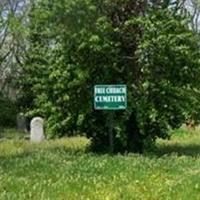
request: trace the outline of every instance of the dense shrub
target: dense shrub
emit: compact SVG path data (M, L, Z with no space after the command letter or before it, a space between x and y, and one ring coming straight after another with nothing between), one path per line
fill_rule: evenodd
M137 151L141 151L147 146L152 145L157 137L166 138L170 127L177 127L190 116L197 115L199 107L199 79L200 75L199 54L199 38L189 28L186 16L172 7L159 7L155 9L141 1L133 1L129 0L119 1L74 0L56 1L41 0L37 2L33 7L30 14L29 35L28 39L29 45L29 55L24 66L24 76L20 79L24 88L24 96L32 95L33 101L30 114L43 116L46 120L48 137L61 136L65 134L72 135L79 133L84 133L93 138L94 147L101 150L108 148L108 113L101 111L94 111L93 106L93 87L97 84L126 84L128 89L128 109L124 111L117 111L114 117L114 132L118 149Z
M0 92L0 127L12 127L16 125L16 121L17 109L16 105L7 97L6 97L2 94Z

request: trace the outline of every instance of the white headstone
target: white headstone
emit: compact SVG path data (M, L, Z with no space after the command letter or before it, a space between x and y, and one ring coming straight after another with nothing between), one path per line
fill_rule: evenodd
M36 117L32 119L31 124L31 133L30 140L33 142L40 142L44 140L45 138L44 134L44 130L43 126L44 124L44 120L40 117Z

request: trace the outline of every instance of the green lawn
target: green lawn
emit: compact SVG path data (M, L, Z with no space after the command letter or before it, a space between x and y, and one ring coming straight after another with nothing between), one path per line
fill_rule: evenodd
M158 141L158 147L156 151L142 155L130 154L125 156L121 155L109 156L111 155L98 155L86 152L90 142L83 138L64 139L60 140L45 142L41 144L31 144L27 141L18 140L0 141L0 200L27 200L31 199L38 200L110 200L129 200L133 199L138 200L200 200L200 133L196 132L186 133L177 130L177 134L172 139L172 141Z

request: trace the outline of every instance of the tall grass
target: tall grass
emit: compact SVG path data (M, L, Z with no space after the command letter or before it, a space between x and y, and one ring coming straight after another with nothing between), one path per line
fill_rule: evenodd
M10 128L0 127L0 139L16 139L14 140L20 139L24 139L29 137L29 133L26 133L22 131L16 131L16 129L12 128Z
M33 144L27 141L4 141L0 142L0 200L25 200L29 199L34 200L200 200L200 151L197 151L199 147L200 136L198 132L192 133L188 132L184 137L177 132L171 141L158 141L158 147L156 152L150 153L143 155L134 154L120 155L96 155L87 151L90 141L84 138L75 138L52 141L47 141L40 144Z
M46 151L46 152L59 150L57 151L64 151L68 153L84 152L88 150L90 145L90 140L87 139L83 137L78 137L74 138L69 138L44 141L40 143L31 143L30 141L26 140L4 140L0 141L0 158L2 157L6 157L17 156L25 154L33 153L37 152L39 154L42 152Z

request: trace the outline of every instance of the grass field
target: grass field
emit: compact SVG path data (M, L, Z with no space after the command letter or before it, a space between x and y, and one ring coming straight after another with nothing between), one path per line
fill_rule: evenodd
M190 133L178 130L171 141L165 141L159 140L156 151L147 153L144 155L130 154L125 156L121 155L109 156L111 155L98 155L87 152L89 141L84 138L77 138L67 139L45 142L41 144L31 144L27 141L17 140L8 140L0 142L0 200L62 200L139 200L200 200L200 133L194 131Z

